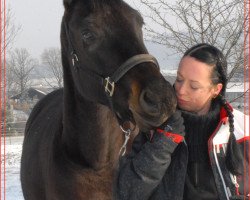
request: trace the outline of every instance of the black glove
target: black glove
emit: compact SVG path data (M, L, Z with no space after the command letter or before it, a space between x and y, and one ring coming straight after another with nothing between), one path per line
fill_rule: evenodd
M181 111L179 110L177 110L174 114L169 117L166 122L164 122L158 129L157 127L157 132L160 133L164 134L167 137L171 138L173 142L178 143L182 142L184 138L185 134L185 129L183 117L181 115Z

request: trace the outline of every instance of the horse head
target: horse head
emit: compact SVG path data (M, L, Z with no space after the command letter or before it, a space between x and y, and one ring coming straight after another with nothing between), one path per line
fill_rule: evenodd
M174 112L176 105L176 97L172 86L164 78L160 72L158 64L154 57L150 56L144 44L142 31L143 19L139 13L124 2L120 0L64 0L65 11L62 23L61 32L61 37L63 64L65 87L67 87L67 82L71 80L80 96L91 101L105 105L111 108L121 123L128 121L136 123L141 130L146 131L158 126L162 123Z

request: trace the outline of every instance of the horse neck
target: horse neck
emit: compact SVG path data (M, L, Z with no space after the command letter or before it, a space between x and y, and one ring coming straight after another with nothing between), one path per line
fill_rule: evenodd
M73 158L82 164L92 167L96 169L100 169L106 166L115 165L115 163L118 159L119 148L121 147L123 138L117 122L115 117L108 107L87 100L77 94L75 87L71 86L75 83L65 81L64 94L64 112L63 114L64 124L62 140L67 153L70 155L70 158Z

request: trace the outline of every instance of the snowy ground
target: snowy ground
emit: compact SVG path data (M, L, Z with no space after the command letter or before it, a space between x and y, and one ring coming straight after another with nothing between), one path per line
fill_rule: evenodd
M20 181L20 162L22 146L23 137L6 137L5 148L5 175L4 172L4 147L3 143L4 139L2 136L1 141L2 141L1 150L2 162L1 173L2 171L1 178L2 178L1 185L1 199L4 200L23 200ZM4 185L4 177L5 179L5 188Z

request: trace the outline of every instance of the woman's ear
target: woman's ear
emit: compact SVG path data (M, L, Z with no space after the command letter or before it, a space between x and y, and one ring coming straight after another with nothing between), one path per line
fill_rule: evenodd
M222 83L218 83L218 85L217 83L215 87L214 90L215 88L214 92L214 96L217 97L220 93L223 87L223 84Z

